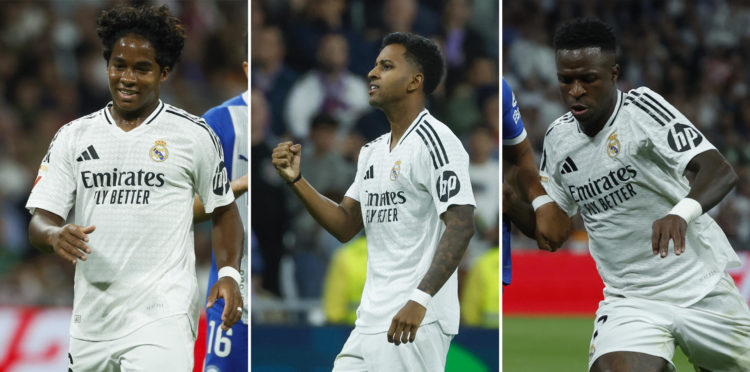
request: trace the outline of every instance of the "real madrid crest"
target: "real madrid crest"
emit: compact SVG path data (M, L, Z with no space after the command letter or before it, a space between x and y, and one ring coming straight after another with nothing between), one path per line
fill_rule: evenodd
M150 149L149 154L152 160L157 162L161 162L167 159L168 155L168 150L166 146L166 142L160 139L155 141L155 145Z
M608 155L612 158L614 158L619 154L621 150L621 146L620 142L617 138L618 134L614 133L613 134L609 136L607 143L607 151Z
M398 177L400 173L400 167L401 161L399 160L397 160L391 170L390 175L390 179L393 181L395 181Z

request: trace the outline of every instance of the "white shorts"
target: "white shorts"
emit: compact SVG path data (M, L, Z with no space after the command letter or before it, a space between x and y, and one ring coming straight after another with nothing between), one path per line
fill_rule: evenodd
M414 342L398 345L389 343L387 339L387 332L372 334L363 334L358 332L357 327L353 330L334 362L333 372L366 371L370 372L387 371L392 372L405 371L444 371L447 355L453 335L444 334L437 321L419 327Z
M695 366L716 372L723 371L750 371L750 311L745 300L739 292L730 276L725 273L722 278L708 295L693 305L685 308L664 302L642 299L611 297L601 302L597 311L589 354L589 370L597 358L608 353L620 351L638 352L661 357L674 366L672 362L676 342Z
M104 341L89 341L77 339L71 337L69 353L69 371L78 372L99 371L97 372L166 371L191 372L194 364L194 338L188 317L182 314L154 321L119 339Z

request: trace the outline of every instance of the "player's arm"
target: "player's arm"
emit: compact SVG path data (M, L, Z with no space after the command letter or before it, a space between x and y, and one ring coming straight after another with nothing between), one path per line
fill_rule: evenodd
M457 268L465 252L469 242L474 233L474 205L452 205L440 216L446 227L440 239L430 266L427 272L419 284L414 295L423 296L426 301L436 294ZM417 301L410 299L406 304L394 317L391 325L387 334L388 340L396 345L413 341L427 309Z
M536 239L536 217L533 208L529 202L522 200L519 194L519 190L516 183L517 178L516 176L518 167L504 162L504 180L502 184L503 197L502 202L502 211L510 220L523 234L532 239Z
M546 192L541 184L539 175L534 158L533 151L527 137L518 144L503 147L504 158L513 165L517 166L516 180L522 201L529 203L541 197L538 201L548 198ZM540 248L545 250L554 251L558 249L569 236L571 229L571 220L550 198L548 202L537 208L535 212L535 237ZM516 211L510 211L511 216Z
M685 249L685 237L688 223L715 206L733 189L738 181L738 177L732 167L717 150L713 149L698 154L691 159L685 168L695 174L690 191L666 216L654 222L652 228L652 250L654 254L658 254L662 257L666 257L668 253L668 245L670 239L674 241L674 248L676 256L682 254Z
M341 242L347 242L363 229L363 224L359 202L348 197L344 197L341 203L337 203L322 195L309 184L301 174L300 166L301 152L301 145L288 141L279 144L273 151L272 162L279 174L287 183L300 199L307 210L318 223Z
M64 219L56 214L40 208L36 208L29 224L29 240L32 245L38 249L45 252L53 252L64 259L74 264L79 260L86 261L86 253L91 253L91 250L86 243L89 239L88 234L92 233L95 229L94 225L84 227L73 224L68 224L64 225Z
M195 224L206 221L210 220L210 214L205 213L204 205L201 200L197 193L194 195L193 218L193 223ZM237 198L243 194L248 191L248 176L247 174L230 182L230 186L235 198Z
M244 238L244 230L236 203L232 202L224 206L216 207L211 215L212 225L212 242L214 249L214 257L221 274L222 268L227 267L233 268L235 272L239 272ZM239 285L239 274L236 279L231 276L221 276L211 289L208 298L207 307L212 307L217 298L224 298L225 302L222 318L221 328L226 331L241 318L243 305Z

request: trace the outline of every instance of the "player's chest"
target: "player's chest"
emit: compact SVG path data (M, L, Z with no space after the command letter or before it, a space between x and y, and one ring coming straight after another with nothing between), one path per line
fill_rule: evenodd
M111 187L125 186L160 187L172 183L179 184L190 178L190 172L193 162L190 143L179 136L153 130L151 133L134 136L113 136L106 133L99 133L83 136L75 141L69 161L73 164L73 168L77 175L78 183L85 188L106 186Z
M637 160L639 141L625 131L610 130L594 140L588 141L581 141L560 154L555 165L558 168L554 171L559 174L565 192L569 194L570 198L583 208L582 213L596 214L611 210L621 205L631 204L641 193L638 183L643 176L639 169Z
M551 171L561 174L561 179L569 183L577 182L583 179L598 178L611 172L624 174L628 172L619 170L626 167L638 151L636 147L638 143L626 131L610 129L595 138L591 139L580 136L574 138L560 147L560 151L556 155L555 169Z
M365 207L397 206L406 207L418 202L418 200L428 195L422 186L423 182L420 178L419 164L408 151L395 151L389 152L385 146L370 154L364 160L362 171L358 177L362 177L360 192L361 204Z

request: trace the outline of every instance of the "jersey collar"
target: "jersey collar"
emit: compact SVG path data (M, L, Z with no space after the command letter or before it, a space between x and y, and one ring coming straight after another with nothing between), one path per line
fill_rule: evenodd
M605 128L613 125L615 120L618 115L621 108L624 102L623 96L623 92L618 89L617 92L617 101L614 108L613 112L605 124L602 128L602 130ZM577 125L578 132L582 134L586 132L582 130L580 122L575 118L575 122Z
M613 125L616 118L619 113L620 110L624 101L623 98L623 92L618 89L617 92L617 101L615 107L612 114L606 123L604 127L608 127Z
M404 142L405 140L412 132L417 126L426 116L430 115L429 111L425 107L417 116L414 121L410 124L405 133L398 142L396 146L397 146ZM392 136L388 136L387 144L390 145L391 137Z
M154 122L157 116L164 110L165 105L160 98L158 104L152 112L139 126L145 126L150 124ZM104 112L105 119L108 124L116 127L115 122L111 114L110 109L113 105L113 101L109 101L103 110Z

